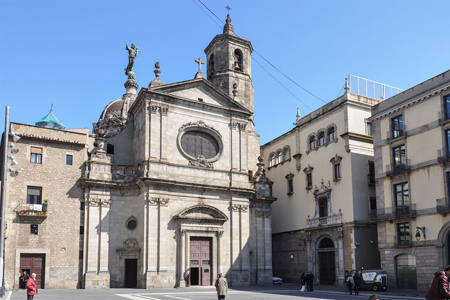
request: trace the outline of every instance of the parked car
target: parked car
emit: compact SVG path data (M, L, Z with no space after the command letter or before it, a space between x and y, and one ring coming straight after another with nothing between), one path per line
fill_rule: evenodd
M374 291L386 291L388 286L387 278L387 274L386 270L362 270L361 275L361 289L373 290Z
M282 278L278 277L273 277L273 284L282 284Z

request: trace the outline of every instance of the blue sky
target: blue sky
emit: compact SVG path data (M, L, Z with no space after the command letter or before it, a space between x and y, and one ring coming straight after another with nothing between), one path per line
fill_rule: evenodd
M161 65L161 80L166 83L192 79L199 68L194 60L200 57L205 60L204 49L215 35L222 32L222 23L213 16L205 14L198 6L206 10L198 0L100 0L0 1L0 122L3 131L5 105L11 106L10 121L32 124L48 113L53 102L53 112L67 128L92 128L92 123L97 121L103 109L109 102L122 97L126 76L123 71L127 64L127 54L124 41L136 44L142 52L136 60L134 71L139 87L146 87L154 77L154 62L159 61ZM226 18L226 4L233 8L230 13L236 34L250 40L255 50L300 85L324 101L329 102L340 94L346 77L351 74L405 89L409 88L449 69L450 29L449 19L450 1L371 1L279 0L275 1L255 0L230 1L202 0L223 22ZM256 128L263 144L291 129L298 106L303 116L325 104L291 82L254 53L252 67L254 90ZM265 69L297 96L292 95L267 73Z

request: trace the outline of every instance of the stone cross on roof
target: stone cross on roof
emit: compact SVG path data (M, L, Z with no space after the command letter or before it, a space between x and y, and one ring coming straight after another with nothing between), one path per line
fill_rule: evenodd
M199 66L199 69L195 76L195 78L205 78L202 71L201 70L201 65L204 64L205 64L205 62L201 60L201 58L197 59L194 61L197 62Z
M225 7L228 11L228 15L229 13L229 11L233 9L228 5Z

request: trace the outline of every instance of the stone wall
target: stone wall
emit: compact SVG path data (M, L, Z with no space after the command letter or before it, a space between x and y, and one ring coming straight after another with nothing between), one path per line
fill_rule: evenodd
M306 234L303 230L296 231L285 233L272 234L273 256L273 276L282 277L283 282L292 282L299 283L300 281L301 273L308 273L308 264L306 244Z
M43 129L39 131L41 138L28 138L22 135L36 131L34 126L17 125L12 122L12 130L23 138L13 144L20 150L14 156L19 163L15 168L19 170L19 175L15 177L8 177L7 190L6 222L7 226L5 248L6 258L5 273L6 286L8 290L18 289L18 281L20 269L20 254L32 253L45 254L45 288L77 288L79 281L78 273L79 267L80 233L80 202L83 198L83 193L77 181L81 176L83 165L87 155L84 144L74 144L47 140L42 138L50 137L73 141L79 139L86 138L86 134L69 133L51 129ZM46 216L18 215L18 205L27 203L27 186L42 187L42 201L48 200L48 210ZM30 150L31 146L42 148L42 164L30 163ZM30 225L38 225L38 235L30 233ZM66 155L73 155L73 165L66 165ZM58 135L59 131L62 135Z

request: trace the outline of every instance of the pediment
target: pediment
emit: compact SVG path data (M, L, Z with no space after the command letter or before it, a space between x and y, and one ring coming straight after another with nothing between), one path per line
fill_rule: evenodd
M223 92L207 80L203 79L196 79L192 80L168 84L149 89L150 92L162 93L176 97L176 98L189 100L226 109L232 108L230 109L240 110L245 113L252 113L246 109L246 108Z
M182 220L188 220L202 222L218 222L223 223L229 219L223 212L216 208L212 206L200 204L185 209L174 217L177 219Z

